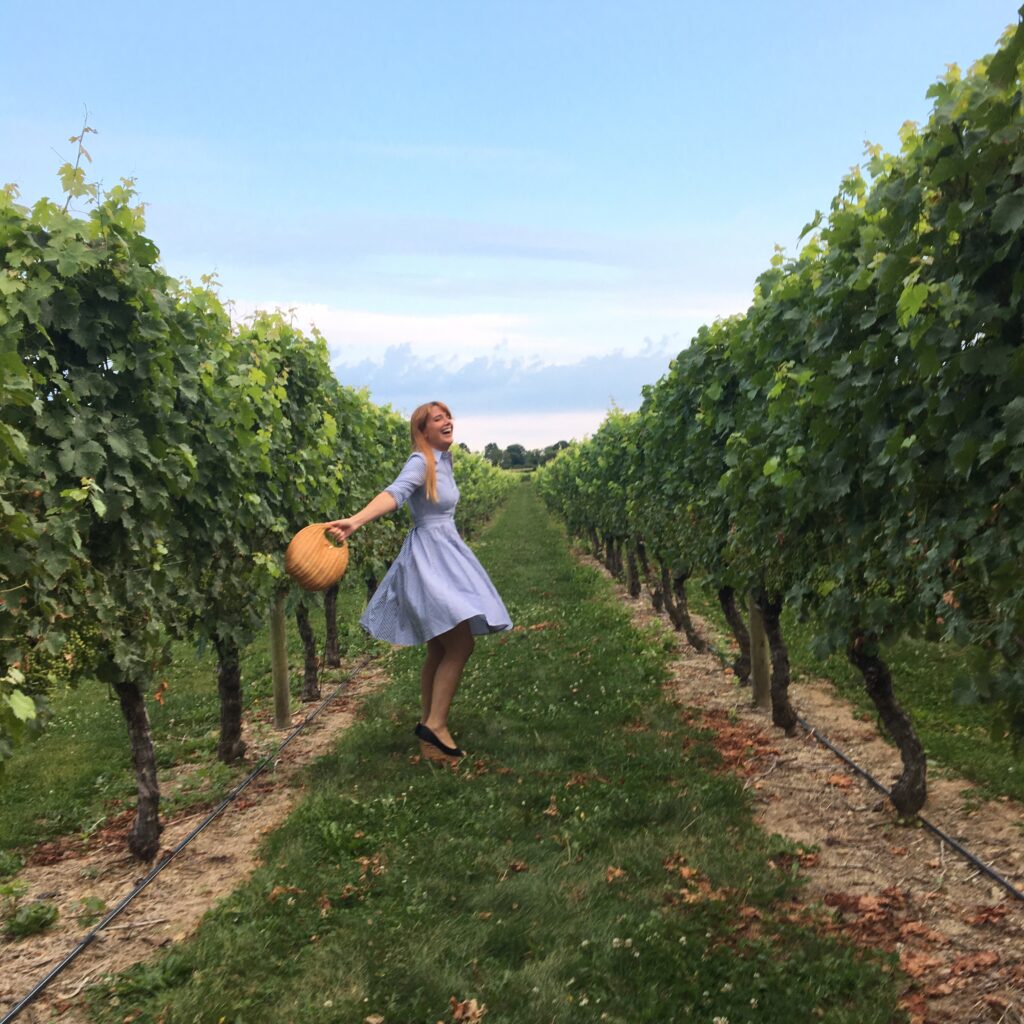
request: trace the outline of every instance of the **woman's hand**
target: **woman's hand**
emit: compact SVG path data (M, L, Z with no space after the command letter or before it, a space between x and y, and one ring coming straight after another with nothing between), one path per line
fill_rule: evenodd
M339 542L345 542L358 528L358 524L354 522L354 518L348 518L329 522L325 524L328 532L333 538Z
M328 533L337 541L344 542L360 527L396 509L397 503L392 495L386 491L380 493L361 510L353 516L329 522L325 524Z

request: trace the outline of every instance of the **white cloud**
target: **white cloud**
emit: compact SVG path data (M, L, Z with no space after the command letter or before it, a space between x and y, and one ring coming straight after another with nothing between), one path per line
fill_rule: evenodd
M596 409L567 412L458 416L455 422L456 440L481 453L487 444L493 442L504 448L516 442L529 449L542 449L561 440L580 440L594 433L606 416L607 410Z
M681 346L674 343L648 344L640 354L628 355L621 352L589 356L572 363L556 365L514 358L505 353L475 359L458 367L445 366L434 360L419 358L407 345L387 348L383 362L335 363L335 372L343 384L367 388L373 399L407 413L424 401L436 398L448 402L457 418L480 417L519 417L524 425L538 418L556 415L572 416L573 431L588 429L578 424L589 423L594 410L616 406L628 410L639 407L643 385L653 383L665 373ZM554 435L545 444L560 439Z
M576 338L554 331L527 315L499 313L431 314L405 314L341 308L325 304L236 301L234 305L235 317L241 319L259 309L282 309L290 313L299 327L307 331L313 324L326 336L333 360L340 364L383 363L388 349L404 345L419 358L453 368L482 357L490 358L539 359L550 365L569 364L593 353L596 347L590 338Z

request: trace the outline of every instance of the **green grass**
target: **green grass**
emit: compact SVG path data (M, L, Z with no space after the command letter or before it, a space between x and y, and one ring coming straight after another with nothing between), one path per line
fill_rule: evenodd
M896 697L909 713L924 747L932 770L958 773L976 784L980 795L995 797L1004 795L1024 801L1024 747L1016 753L1008 737L992 732L992 713L983 706L963 706L953 701L954 679L963 669L959 652L939 643L904 637L885 646L882 652L891 670ZM813 655L814 621L800 621L784 611L782 626L791 660L794 704L799 712L799 681L811 677L831 680L839 694L853 703L866 720L876 720L877 712L865 690L862 677L841 653L822 659ZM714 594L697 580L692 587L692 609L711 621L719 637L731 636ZM829 732L829 722L814 722L827 736ZM880 723L879 732L888 738Z
M390 1024L451 1020L450 999L478 999L501 1024L564 1022L767 1021L888 1022L901 1019L894 1008L900 981L889 959L857 952L807 925L791 922L794 874L768 864L790 845L753 827L747 796L733 777L721 772L709 738L687 726L661 693L666 655L663 644L634 630L605 581L572 561L563 536L523 486L477 547L521 630L479 640L452 713L453 733L471 753L457 771L416 761L412 731L418 708L418 651L401 652L392 658L394 684L367 701L363 717L310 772L309 794L283 827L265 839L263 865L246 885L208 914L194 939L96 989L91 1005L97 1021L219 1022L358 1022L378 1013Z
M40 841L69 834L89 835L125 808L134 806L136 790L125 726L115 693L97 683L87 683L52 695L53 720L37 740L16 751L0 777L0 852L14 850ZM150 697L148 703L163 797L161 810L166 814L222 796L232 781L250 769L246 765L226 766L216 760L219 719L215 658L211 651L201 654L188 644L176 644L162 704ZM254 643L242 656L243 701L255 709L271 706L269 641ZM301 688L302 652L293 616L289 616L289 662L292 673L293 705ZM354 583L339 594L339 622L356 619L363 595ZM351 646L362 644L359 633L348 631ZM318 629L318 643L323 643L322 617Z

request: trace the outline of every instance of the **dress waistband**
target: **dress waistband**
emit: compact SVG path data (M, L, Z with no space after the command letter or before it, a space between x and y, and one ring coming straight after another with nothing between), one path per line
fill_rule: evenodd
M446 527L454 527L455 523L454 518L450 516L445 517L429 518L414 522L413 530L426 529L434 529Z

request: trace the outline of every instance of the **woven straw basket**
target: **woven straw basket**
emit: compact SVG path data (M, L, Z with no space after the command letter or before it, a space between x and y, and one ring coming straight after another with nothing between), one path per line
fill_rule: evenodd
M285 569L298 585L309 591L322 591L337 583L345 573L349 559L347 542L338 547L330 540L326 532L326 524L312 524L299 531L289 543L285 556Z

